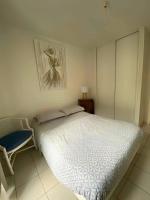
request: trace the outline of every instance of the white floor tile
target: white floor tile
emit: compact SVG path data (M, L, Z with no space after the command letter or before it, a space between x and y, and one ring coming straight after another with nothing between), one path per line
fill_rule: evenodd
M123 179L119 184L115 190L112 195L111 200L116 198L118 195L119 193L120 195L120 193L126 184L127 182L127 177L124 177Z
M48 168L49 170L49 168L46 161L42 155L39 151L33 151L32 153L32 157L36 165L37 170L39 174L47 170Z
M149 137L146 142L145 145L147 148L150 148L150 137Z
M119 199L122 200L150 200L150 195L149 195L145 192L139 188L129 182L127 182L127 183L124 187L122 191L119 196Z
M135 165L144 171L148 173L150 173L150 157L149 157L145 155L140 155L138 160L137 161Z
M14 177L13 176L9 176L8 178L7 176L7 182L8 186L7 195L9 199L10 200L16 200L16 191Z
M15 191L14 191L10 193L8 191L8 193L7 196L8 194L8 199L11 200L17 200Z
M47 170L42 173L40 173L40 176L39 174L42 183L44 187L45 192L46 192L50 189L57 185L58 183L58 181L52 173L50 169Z
M40 177L34 177L33 179L29 181L25 184L17 188L17 200L36 200L44 195L44 189L42 184L39 178Z
M145 191L149 193L150 193L150 175L147 173L146 173L139 169L135 167L134 167L132 172L129 178L129 180L141 188Z
M68 189L62 185L60 184L58 185L49 191L48 191L47 195L49 200L77 200L75 195Z
M34 148L31 152L31 155L34 160L37 160L41 158L42 156L43 158L43 156L39 150L34 150Z
M147 125L143 127L143 130L145 134L150 135L150 126L148 125Z
M145 145L141 151L140 153L142 156L146 156L150 157L150 148Z
M14 165L14 169L17 169L15 170L20 169L20 166L21 168L24 163L24 165L28 164L25 162L30 162L32 158L31 157L31 152L27 151L23 151L25 152L20 152L22 153L17 154Z
M37 199L38 200L48 200L48 197L45 195L43 195L43 196Z
M11 174L7 164L6 160L1 152L0 153L0 161L5 175L7 177L11 176Z
M15 174L15 181L16 187L18 187L24 184L30 180L34 177L38 175L37 171L36 166L31 157L29 154L29 152L25 153L27 154L20 154L16 160L14 168Z
M109 199L111 200L119 200L119 198L115 196L114 196Z

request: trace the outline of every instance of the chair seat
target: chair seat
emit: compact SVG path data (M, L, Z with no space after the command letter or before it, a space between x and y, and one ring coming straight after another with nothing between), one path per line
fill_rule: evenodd
M13 132L1 138L0 139L0 145L4 147L6 150L8 152L14 149L23 143L28 139L31 137L32 133L32 131L28 130L21 130L19 131Z

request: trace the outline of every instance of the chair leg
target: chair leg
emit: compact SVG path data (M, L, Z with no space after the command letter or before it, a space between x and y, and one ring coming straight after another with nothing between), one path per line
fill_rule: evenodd
M4 148L4 155L8 166L10 171L11 175L14 175L14 171L9 158L6 150Z
M35 138L36 137L32 136L33 144L34 144L36 151L38 149L36 143Z

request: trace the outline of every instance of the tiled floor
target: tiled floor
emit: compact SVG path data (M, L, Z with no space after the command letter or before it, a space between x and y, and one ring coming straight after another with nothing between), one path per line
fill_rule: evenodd
M8 192L11 200L77 200L77 198L71 191L67 189L61 184L58 181L53 175L51 171L47 165L46 161L40 153L34 150L30 150L23 153L18 156L15 163L15 176L7 178L9 186ZM144 146L137 156L137 160L134 164L129 174L123 182L121 182L125 184L120 184L120 187L117 192L113 198L113 200L150 200L150 138L147 138Z
M25 152L18 155L16 159L14 167L15 173L14 177L10 176L7 179L9 187L8 193L10 197L10 200L78 200L75 196L71 191L67 189L61 184L58 181L54 176L48 166L45 160L41 154L38 151L34 150L30 150Z

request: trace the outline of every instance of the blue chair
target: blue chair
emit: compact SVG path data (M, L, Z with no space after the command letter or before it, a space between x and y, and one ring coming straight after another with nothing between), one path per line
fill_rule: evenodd
M11 174L14 175L14 172L13 167L14 163L17 153L19 153L26 150L35 147L36 149L36 145L34 135L34 131L30 126L27 118L2 118L4 119L0 119L0 151L2 151L5 158ZM25 147L25 146L27 143L31 143L29 145ZM32 144L31 142L32 140Z

